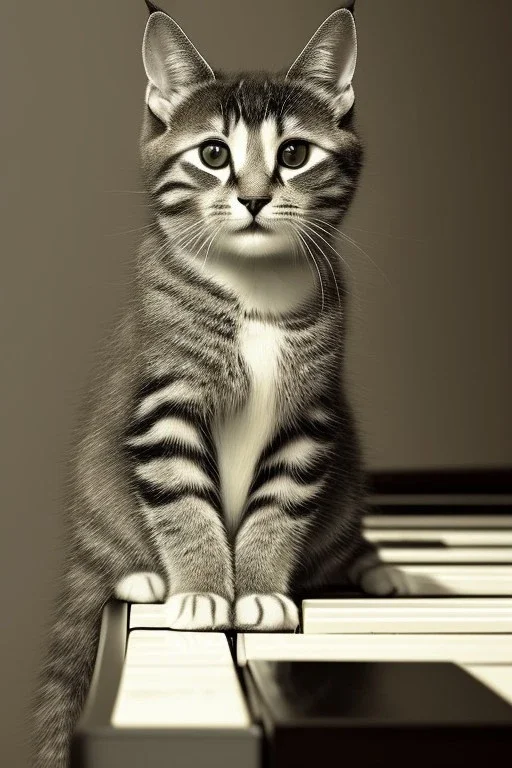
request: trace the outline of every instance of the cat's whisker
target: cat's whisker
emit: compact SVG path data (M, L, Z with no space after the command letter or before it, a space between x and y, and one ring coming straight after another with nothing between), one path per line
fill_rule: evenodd
M222 225L216 229L216 230L212 236L207 248L204 260L202 266L203 270L204 269L210 250L216 237L222 229Z
M346 266L349 271L352 272L352 270L349 264L337 250L317 231L316 231L314 227L319 225L314 225L310 220L308 225L304 219L301 223L302 227L306 227L325 243Z
M298 236L297 230L294 228L290 228L288 232L292 235L290 239L294 248L294 254L299 258L304 255L306 262L315 282L316 282L316 277L311 265L308 255L304 249L303 244Z
M185 226L184 222L178 222L173 226L178 236L179 237L192 229L197 226L196 222ZM165 237L169 237L171 239L175 242L176 240L174 237L174 229L173 231L173 235L169 235L166 230L165 225L166 217L161 214L157 214L157 222L160 229L163 233Z
M336 228L332 227L336 234L336 235L345 239L355 247L371 262L384 278L389 285L391 285L386 275L379 266L355 241L353 241L340 230ZM313 220L309 217L308 221L311 226L319 229L329 235L331 234L321 226L315 222L318 220ZM346 265L350 269L347 261L339 254L338 254L343 260Z
M298 247L297 249L295 238L293 237L293 233L287 228L285 232L286 237L289 242L290 243L294 259L294 262L297 263L297 259L299 254Z
M325 300L324 290L320 271L317 263L311 250L299 231L297 231L297 235L301 240L309 253L315 265L318 275L322 299L321 310L322 311L324 310Z
M148 192L144 190L104 190L105 193L110 194L138 194L150 196Z
M316 226L322 229L322 227L315 222L320 222L324 225L328 226L335 232L336 236L340 236L352 245L363 254L384 278L389 287L392 287L391 283L387 275L382 269L361 246L340 229L334 226L328 222L321 218L308 216L308 220L311 225ZM324 231L329 234L325 229Z
M312 216L307 212L305 217L308 221L313 222L318 222L328 227L333 231L335 237L340 233L339 227L332 224L323 218Z
M191 231L196 232L197 230L197 222L195 222L177 231L178 237L172 238L174 244L181 244L181 243ZM203 223L200 227L200 229L204 228L209 225Z
M176 227L176 230L180 235L186 232L195 227L197 227L197 222L195 221L191 223L186 225L179 223L178 223Z
M127 230L122 230L118 232L112 233L106 233L106 237L116 237L122 235L131 234L141 232L146 232L152 229L157 229L157 225L153 222L152 223L136 228L131 229Z
M286 229L287 233L291 233L291 237L290 239L293 245L294 250L294 254L296 261L300 258L301 253L303 253L300 242L295 235L295 227L288 222ZM312 273L311 267L308 261L308 265Z
M340 236L356 248L359 252L363 254L378 271L382 276L386 282L389 287L392 287L391 281L389 279L387 275L378 264L370 256L359 244L347 235L347 234L340 230Z
M190 249L202 237L209 227L208 223L199 228L199 231L190 237L185 243L180 243L180 247L184 250Z
M317 242L303 229L301 229L303 235L307 237L311 240L322 256L323 256L329 267L333 276L334 281L338 298L338 303L341 309L341 298L339 290L337 278L332 265L330 261L327 256Z
M200 243L198 247L197 246L192 257L194 261L195 261L199 255L202 249L209 241L211 237L211 233L212 232L208 231L208 233ZM205 231L204 228L203 230L200 237L204 236ZM209 227L207 228L209 231ZM198 239L197 237L196 240Z
M417 238L412 238L404 236L395 235L391 233L379 232L358 227L344 223L344 227L350 229L361 232L367 234L374 235L378 237L385 237L407 242L409 241L421 243L425 243L427 241L425 239Z
M203 235L207 228L207 225L203 225L198 232L194 231L190 234L186 236L185 235L177 239L173 240L171 244L174 251L178 249L185 251L191 247L197 240L199 238Z
M153 255L156 259L157 258L163 254L165 254L164 258L168 256L170 252L170 243L166 240L164 240L163 244L159 247Z

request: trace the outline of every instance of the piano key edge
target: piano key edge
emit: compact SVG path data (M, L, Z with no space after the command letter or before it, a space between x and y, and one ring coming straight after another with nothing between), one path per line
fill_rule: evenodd
M249 768L260 768L261 730L257 724L245 729L218 728L212 729L190 728L117 728L112 725L111 720L123 670L129 627L129 603L111 599L105 606L103 612L97 654L89 691L79 720L72 737L70 768L112 768L118 764L126 768L138 768L142 765L166 765L171 755L174 768L203 764L207 755L209 768L223 768L227 765L243 765Z

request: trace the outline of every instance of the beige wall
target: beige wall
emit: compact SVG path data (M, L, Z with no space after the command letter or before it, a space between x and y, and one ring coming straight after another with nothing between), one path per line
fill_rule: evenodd
M449 0L434 4L425 0L358 0L359 62L356 82L361 130L368 144L368 162L359 194L344 230L368 255L353 247L344 249L354 283L349 368L372 466L384 467L512 463L511 420L508 400L512 379L508 340L511 321L509 294L511 280L509 199L511 174L509 85L511 12L508 0ZM138 190L136 150L144 81L139 55L145 12L142 0L26 1L2 3L2 118L0 122L2 221L2 425L0 558L3 626L0 635L0 764L14 768L25 765L23 710L39 656L39 640L53 588L52 579L60 559L59 514L68 443L95 347L112 323L130 282L133 250L145 218ZM291 61L314 28L336 5L335 0L219 0L214 3L164 0L214 66L280 67Z

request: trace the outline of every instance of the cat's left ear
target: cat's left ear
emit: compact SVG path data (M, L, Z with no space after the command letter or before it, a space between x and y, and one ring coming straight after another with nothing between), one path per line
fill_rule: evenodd
M301 79L323 90L333 102L339 119L352 108L355 98L352 86L352 80L356 66L357 42L355 24L351 12L345 8L334 12L324 21L287 72L287 79Z
M146 96L148 106L155 116L165 124L169 124L171 115L177 104L182 100L189 90L205 81L215 80L215 76L211 68L176 22L164 12L158 10L150 13L144 35L142 53L145 70L149 81Z

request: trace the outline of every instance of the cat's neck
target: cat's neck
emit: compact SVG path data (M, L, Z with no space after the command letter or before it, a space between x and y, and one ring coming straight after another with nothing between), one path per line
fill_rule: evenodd
M318 276L313 266L305 260L293 255L251 258L234 256L230 254L217 253L203 265L199 265L206 275L219 284L234 292L245 309L275 314L285 313L298 308L310 298L318 288Z

